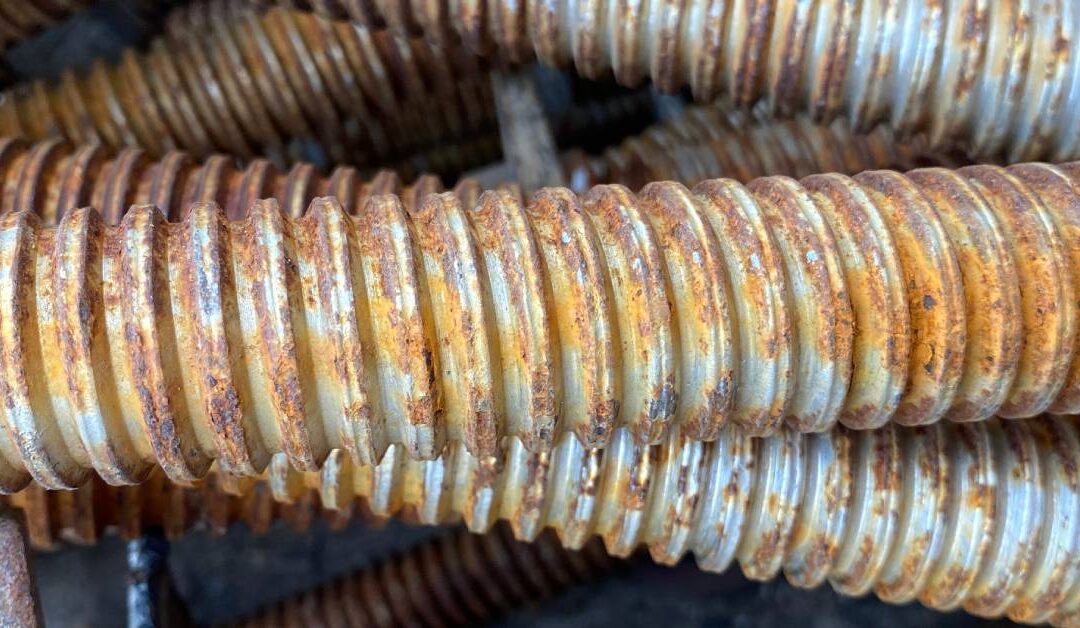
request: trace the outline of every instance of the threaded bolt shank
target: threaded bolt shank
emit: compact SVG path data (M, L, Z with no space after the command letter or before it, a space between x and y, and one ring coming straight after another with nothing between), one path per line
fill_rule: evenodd
M1080 540L1075 513L1080 506L1080 435L1075 418L1042 417L1023 421L1000 420L907 427L891 424L876 430L853 431L841 426L822 434L800 434L786 427L767 438L750 437L733 425L722 429L714 442L703 442L672 433L662 446L638 446L626 428L616 428L608 448L589 450L567 433L549 453L532 453L512 439L505 462L473 457L457 442L437 461L416 461L396 445L377 467L351 465L339 451L320 473L299 474L281 456L275 457L270 483L276 495L301 482L321 490L324 506L346 505L359 495L377 516L391 516L400 511L415 513L423 524L463 520L473 532L483 532L499 520L508 521L518 539L529 540L546 528L554 529L565 546L575 548L599 534L611 554L625 556L644 544L656 562L675 564L689 551L703 570L721 572L737 559L747 577L766 581L782 571L795 586L814 587L826 582L845 595L875 594L887 602L917 601L939 610L963 609L984 617L1006 615L1015 621L1074 625L1080 608Z
M603 2L488 1L468 3L327 0L313 3L281 0L368 25L385 23L398 33L423 33L434 42L462 41L472 52L517 61L535 57L555 67L573 63L580 74L594 79L612 71L621 84L635 85L647 77L663 89L674 90L689 84L698 100L710 102L723 94L744 107L764 99L774 113L791 114L802 110L821 123L843 116L862 132L886 121L903 136L925 133L934 147L961 142L976 158L1007 156L1010 162L1034 159L1061 161L1080 158L1080 90L1072 89L1080 80L1080 54L1070 34L1080 15L1077 3L1061 0L1030 2L984 2L980 0L830 1L808 4L789 0L713 2L704 1L622 4Z
M138 482L155 462L177 481L199 478L216 458L227 473L256 474L280 451L299 469L316 469L332 448L343 448L364 463L376 463L394 442L415 458L431 459L459 440L475 456L497 455L503 437L516 435L530 452L547 450L567 431L591 448L605 445L616 427L626 427L636 444L660 443L671 429L708 441L729 421L755 434L773 433L784 423L799 431L823 431L838 421L853 428L987 418L997 412L1016 417L1073 410L1080 381L1075 363L1076 308L1072 280L1080 204L1073 183L1080 165L891 172L755 180L746 187L727 180L706 181L692 191L675 184L648 185L637 197L619 186L597 187L581 198L561 189L541 190L527 206L507 192L429 195L406 207L397 196L372 196L352 219L333 198L317 199L301 219L286 218L276 202L256 202L245 219L230 223L213 205L195 204L182 223L168 223L151 207L134 208L112 229L92 210L69 211L54 229L27 213L9 214L0 225L0 337L7 405L0 413L8 429L0 435L3 484L10 492L33 477L50 488L79 486L92 468L112 483Z

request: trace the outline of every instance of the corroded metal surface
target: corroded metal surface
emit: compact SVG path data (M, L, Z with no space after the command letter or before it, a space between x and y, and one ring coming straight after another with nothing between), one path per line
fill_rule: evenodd
M99 62L83 77L68 70L56 84L36 82L15 88L0 99L0 135L33 138L62 137L77 143L100 143L112 147L139 145L156 157L178 148L204 157L218 150L245 157L268 155L278 161L293 161L315 142L331 162L380 163L410 155L416 149L494 131L494 108L490 85L478 62L459 50L436 48L417 38L407 40L302 13L275 9L259 16L238 3L208 2L174 12L166 36L154 40L145 54L128 49L114 66Z
M581 192L600 183L619 183L635 189L654 181L673 180L689 185L720 176L746 182L760 176L783 175L799 178L822 172L855 173L870 169L886 168L904 171L925 166L956 166L961 160L944 151L930 151L925 141L918 139L902 142L882 125L867 134L853 133L840 121L827 126L817 125L804 115L788 120L771 120L759 111L751 115L714 106L692 106L678 116L657 124L596 156L572 151L562 158L574 191Z
M186 485L169 482L160 471L155 471L143 483L134 486L112 487L98 478L73 491L50 491L33 484L13 495L0 498L25 514L30 544L36 550L55 550L65 543L84 545L96 544L105 535L115 534L127 540L138 539L151 530L160 530L168 539L176 539L193 530L202 530L216 536L224 535L234 523L243 523L255 534L263 534L279 520L297 531L307 530L314 521L324 521L335 529L343 528L348 522L358 519L375 525L383 519L371 514L364 503L358 501L346 504L336 503L332 509L321 507L318 493L296 482L292 485L279 481L272 487L264 480L242 479L220 474L211 474L204 480Z
M399 194L409 203L416 197L413 190L442 191L442 185L432 176L421 177L411 186L404 186L395 174L384 170L367 181L353 168L339 167L328 176L321 175L312 164L298 163L283 173L265 160L258 158L242 169L234 159L218 154L200 163L185 153L174 151L155 161L140 149L126 149L116 152L97 146L74 147L58 140L47 140L30 144L20 140L0 139L0 215L19 210L32 211L46 225L56 225L68 210L85 206L93 206L106 224L116 225L131 205L154 205L171 221L182 221L186 207L199 202L217 203L229 218L243 217L251 204L258 199L275 198L288 216L300 217L316 197L335 196L347 213L356 213L370 195Z
M891 603L918 601L937 610L960 608L984 617L1005 615L1019 622L1074 625L1080 609L1080 538L1076 513L1080 505L1080 434L1077 419L1044 417L1021 421L994 419L977 423L944 422L922 427L891 426L859 432L840 427L823 434L802 435L786 428L770 438L751 438L735 426L722 429L713 443L673 435L661 446L639 447L625 428L618 428L605 450L588 450L569 434L550 453L530 453L514 438L504 463L475 458L457 444L437 461L415 461L396 446L378 467L348 465L340 455L320 473L299 474L277 456L273 483L305 483L322 491L328 508L361 496L377 516L410 511L424 524L463 520L470 530L483 533L499 520L508 521L518 539L534 539L544 528L553 528L565 546L577 549L598 534L612 554L623 557L644 544L655 561L674 565L689 551L703 570L720 572L737 560L748 577L765 581L782 573L797 587L815 587L827 582L844 595L874 594Z
M636 84L647 78L668 91L688 84L702 102L724 95L740 106L766 98L775 113L807 112L818 122L844 116L863 132L887 121L903 135L925 132L934 146L960 142L976 156L1063 160L1080 158L1080 89L1080 48L1073 36L1080 19L1080 5L1069 0L987 2L983 0L880 0L801 2L789 0L631 3L570 1L556 4L543 1L424 2L325 0L317 2L281 1L367 24L386 24L397 32L424 33L431 41L445 43L459 39L473 52L513 60L537 59L558 67L572 63L583 76L599 77L610 71L622 84Z
M616 430L609 448L588 450L568 433L550 453L531 453L513 438L504 462L470 456L458 443L435 461L415 461L396 445L379 466L354 465L342 451L334 452L320 472L297 473L282 455L276 455L262 482L231 483L226 487L236 498L206 484L201 492L153 484L119 489L95 484L92 490L46 492L34 487L9 500L26 511L36 545L59 537L89 543L104 529L119 525L122 533L136 533L140 526L158 524L178 534L194 521L203 521L215 531L236 518L263 528L274 515L308 522L320 505L326 518L340 510L339 522L358 510L370 517L401 517L428 525L463 521L472 532L486 532L499 521L507 522L518 540L532 541L551 528L567 548L581 548L598 534L613 555L626 556L644 544L656 562L674 565L689 551L703 570L721 572L737 560L748 577L764 580L783 574L798 587L816 587L828 582L846 596L873 593L892 603L916 600L938 610L961 608L983 617L1005 615L1020 622L1074 625L1080 608L1080 541L1075 514L1080 505L1080 431L1076 417L1043 417L1022 421L946 422L922 427L887 426L878 430L856 431L840 427L823 434L799 434L787 428L768 438L750 437L736 427L723 428L713 443L674 435L658 446L637 446L623 427ZM273 511L272 499L290 503L293 510ZM81 505L94 516L76 515Z
M586 447L604 447L619 427L637 444L660 444L671 432L711 441L728 422L762 436L786 425L798 430L912 424L1077 411L1075 274L1080 228L1079 164L920 170L756 180L744 186L729 180L707 180L691 190L674 183L649 184L638 196L619 186L599 186L581 197L560 189L542 189L526 204L511 190L485 192L465 181L453 194L438 194L438 181L423 179L399 197L370 190L351 218L335 198L317 198L302 217L294 204L259 200L236 222L208 202L191 204L182 222L169 223L153 208L136 206L113 228L93 210L68 211L53 229L28 212L10 213L0 221L0 352L7 405L0 409L0 480L12 492L33 478L49 488L78 486L94 471L113 484L139 482L156 463L177 481L200 478L216 459L227 473L256 474L280 451L299 469L315 470L333 449L344 449L360 463L377 463L393 443L413 459L431 459L456 442L476 456L498 456L511 435L530 451L547 451L569 431Z
M612 568L612 561L595 540L576 551L566 550L551 533L542 534L532 543L515 542L506 526L497 526L486 535L475 535L461 530L411 548L400 555L315 589L286 599L267 609L230 625L251 627L266 626L466 626L489 621L513 609L539 602L569 587L594 580Z
M35 583L30 567L28 546L22 514L0 503L0 626L15 628L39 628L44 626Z

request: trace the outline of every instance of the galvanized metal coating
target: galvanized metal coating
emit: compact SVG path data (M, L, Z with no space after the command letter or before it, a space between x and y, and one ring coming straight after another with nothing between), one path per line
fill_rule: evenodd
M488 622L510 611L537 603L575 585L595 580L615 565L595 540L577 551L564 549L552 533L542 534L532 543L515 542L506 526L496 526L489 534L478 535L457 531L410 549L400 555L312 590L285 599L269 608L229 624L235 626L395 626L465 626Z
M616 428L608 448L589 450L567 433L550 453L533 453L511 438L505 462L472 456L458 443L435 461L417 461L396 445L378 466L352 465L340 454L318 474L294 472L281 455L274 458L271 485L306 483L323 491L325 506L345 505L360 496L379 517L406 511L430 524L461 520L474 532L486 531L499 520L508 521L517 539L531 540L547 527L556 530L563 545L576 549L598 534L611 554L624 557L643 544L658 563L675 564L689 551L703 570L720 572L737 560L746 576L763 581L783 573L797 587L815 587L827 582L845 596L872 593L891 603L917 601L941 611L962 608L981 617L1002 616L1023 622L1074 625L1080 608L1080 537L1076 513L1080 505L1080 433L1076 417L1043 417L1022 421L994 419L976 423L943 422L918 428L890 424L876 430L856 431L839 426L823 434L800 434L786 427L773 436L756 439L734 425L722 428L714 442L704 442L673 433L659 446L640 446L626 428Z
M127 49L114 66L98 61L84 77L67 70L56 85L38 81L11 89L0 97L0 135L36 139L61 137L80 144L103 144L110 147L139 146L157 158L176 148L203 158L218 150L246 158L265 155L278 163L295 162L316 144L330 163L381 164L406 157L420 149L494 131L494 108L490 85L480 63L459 48L438 49L418 38L404 39L304 13L276 9L259 16L241 3L210 1L179 10L170 15L165 36L155 39L145 53ZM495 158L498 149L481 157Z
M821 123L843 116L864 133L885 121L903 136L925 133L934 147L960 142L976 158L1007 156L1009 162L1034 159L1063 161L1080 157L1080 50L1074 36L1080 17L1080 6L1069 0L989 1L983 0L832 0L810 3L787 0L708 0L618 3L579 0L510 2L497 0L464 3L324 0L317 2L279 1L369 25L385 24L397 32L423 33L434 42L462 41L472 52L516 61L534 58L558 67L572 63L583 76L599 77L611 72L623 84L634 85L649 77L661 89L674 90L689 84L698 100L710 101L721 95L744 107L766 98L773 112L789 115L802 110Z

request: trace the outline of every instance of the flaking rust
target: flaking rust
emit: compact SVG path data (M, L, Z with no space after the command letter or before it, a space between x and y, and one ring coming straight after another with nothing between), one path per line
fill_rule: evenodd
M257 475L276 452L301 469L318 469L331 450L342 449L361 464L379 464L391 444L405 446L396 456L431 460L456 443L499 468L505 437L518 437L529 452L548 451L569 431L587 448L611 446L614 431L623 427L633 445L657 445L674 432L710 440L729 422L763 437L785 426L801 431L933 423L952 416L963 421L1077 411L1076 303L1072 294L1073 256L1068 252L1080 211L1077 164L928 170L758 179L745 186L723 178L687 188L675 183L652 183L639 196L620 186L598 186L582 197L561 189L541 190L527 203L513 187L485 192L467 181L448 193L431 177L403 190L390 175L362 185L342 169L326 180L300 167L285 177L257 164L240 173L214 161L195 168L173 159L155 164L121 157L105 163L123 175L104 185L100 198L126 199L121 190L154 190L169 213L187 213L173 224L150 206L133 206L116 226L107 219L117 211L43 209L60 223L52 228L30 212L8 213L0 229L0 349L9 403L0 412L8 429L0 437L4 489L14 491L33 478L50 488L77 487L91 470L113 483L136 483L156 464L175 480L197 480L215 460L228 472ZM41 144L28 152L9 145L9 156L30 163L46 148L58 160L78 155ZM979 331L1011 312L1020 321L984 337ZM517 224L511 237L493 237L484 230ZM212 202L226 199L233 221ZM155 183L184 180L167 193ZM339 191L346 201L313 195ZM272 191L281 199L253 200Z

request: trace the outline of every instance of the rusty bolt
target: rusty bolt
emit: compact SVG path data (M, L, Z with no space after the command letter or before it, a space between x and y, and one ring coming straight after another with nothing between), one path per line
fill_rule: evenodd
M494 108L487 78L476 61L459 51L436 49L419 39L399 40L384 32L373 32L345 23L334 23L306 13L274 10L260 16L232 2L210 2L179 10L171 16L167 35L152 42L145 54L128 49L114 66L98 62L85 77L68 70L55 85L39 81L10 90L0 100L0 135L39 139L60 136L77 143L100 143L114 148L139 145L156 157L178 147L204 157L217 150L244 157L267 154L279 161L296 161L292 139L316 140L331 161L367 164L404 157L416 149L494 129Z
M318 515L340 523L357 511L374 518L398 517L425 524L464 522L472 532L485 532L502 519L519 540L532 541L550 527L568 549L581 548L598 534L612 554L625 557L643 544L658 563L675 564L689 551L703 570L721 572L737 559L747 577L766 581L783 572L796 587L815 587L827 582L847 596L872 592L890 603L917 601L939 610L962 608L981 616L1007 615L1015 621L1074 625L1080 608L1080 540L1075 513L1080 506L1080 433L1076 418L1037 417L1024 422L996 419L975 423L952 423L858 431L840 427L822 434L799 434L785 427L772 437L755 438L735 427L724 427L713 443L672 434L662 446L637 446L625 428L618 428L608 448L588 450L567 433L551 452L533 454L512 438L505 461L473 457L458 443L434 461L416 461L396 445L378 466L354 465L343 452L334 452L320 472L297 473L279 453L261 482L240 482L221 476L197 489L170 488L157 473L147 486L113 488L98 484L74 492L28 489L8 501L26 511L35 545L57 539L92 542L101 531L118 525L122 534L135 534L146 525L163 525L175 535L200 521L214 531L239 518L261 531L278 515L301 527ZM292 506L274 507L270 498Z
M76 490L46 490L34 483L16 494L0 498L25 515L30 543L36 550L54 550L64 542L90 546L109 534L116 534L127 540L139 539L149 530L160 529L168 539L176 539L193 530L204 530L216 536L224 535L233 523L244 523L254 534L263 534L279 521L298 531L305 531L317 520L325 521L334 529L341 529L352 520L361 520L371 524L380 524L385 518L374 517L360 500L349 504L336 504L334 509L321 508L317 493L280 479L271 486L267 481L237 478L221 474L210 474L205 480L186 486L168 481L160 471L155 471L143 483L132 486L113 487L97 478Z
M1080 89L1080 51L1072 34L1080 15L1077 4L1068 0L1041 0L1034 2L986 2L982 0L838 1L807 3L784 0L715 3L704 1L618 4L613 1L556 5L539 0L520 2L499 0L471 3L323 0L316 2L278 0L369 25L386 24L396 32L423 33L432 41L445 43L460 39L472 52L521 62L535 56L548 65L563 66L573 63L581 74L595 79L611 71L622 84L635 85L647 77L665 91L689 85L701 102L725 95L740 106L767 99L772 111L783 114L805 111L820 123L844 116L863 132L888 121L902 136L926 133L934 147L960 142L978 158L1006 156L1012 161L1035 159L1066 160L1080 158Z
M316 199L302 218L289 218L276 201L256 201L245 219L230 223L213 204L195 203L183 222L170 224L149 206L135 207L112 229L92 210L71 211L52 229L25 211L0 220L0 352L7 405L0 409L0 478L8 492L34 478L49 488L74 487L86 481L91 468L111 483L138 483L156 462L175 480L198 479L216 459L227 473L256 474L280 451L298 468L314 470L335 447L373 464L395 443L416 459L432 459L456 441L478 456L498 455L503 438L514 435L531 451L546 451L567 431L589 447L603 447L620 426L639 444L658 444L672 431L711 441L728 422L757 435L774 433L783 423L799 431L821 431L838 422L854 428L983 419L1076 411L1080 399L1073 270L1080 262L1079 164L920 170L755 180L744 186L729 180L705 181L691 190L673 183L650 184L637 197L621 186L600 186L580 198L565 190L543 189L526 205L513 193L460 185L457 194L372 195L351 219L334 198Z
M354 168L338 167L328 177L320 175L314 165L298 163L283 174L265 160L255 160L241 169L233 158L216 155L200 163L182 152L171 152L155 162L141 149L126 149L114 153L100 146L74 147L58 140L47 140L31 144L18 140L0 139L0 215L24 209L34 212L45 225L56 225L67 210L84 206L95 206L106 225L116 225L131 204L149 204L159 208L169 220L178 221L183 218L183 209L197 202L217 203L229 218L241 218L255 199L275 198L286 214L299 218L313 199L322 196L335 196L347 212L354 213L371 195L398 194L409 204L418 196L443 190L437 178L430 176L420 177L412 186L404 186L393 172L383 171L366 182Z
M598 156L588 156L573 150L563 158L573 190L580 193L599 183L618 183L637 189L652 181L673 180L689 185L720 176L746 181L762 176L781 175L803 177L822 172L858 173L864 170L883 168L906 170L924 166L955 166L959 160L939 151L930 151L925 142L919 139L901 143L882 125L867 135L855 134L839 121L827 126L817 125L804 115L788 120L773 120L759 113L750 115L716 106L692 106L672 119L653 125L639 135L627 139Z
M400 555L312 590L296 595L232 624L238 626L407 626L463 626L486 622L514 609L539 602L569 587L593 580L613 567L613 562L595 540L577 551L565 550L552 533L543 534L532 543L515 542L506 526L496 526L490 533L476 536L461 529L409 549Z
M846 596L872 592L885 601L901 603L917 600L940 611L961 608L980 616L1006 615L1015 621L1074 625L1080 612L1080 476L1080 430L1076 418L1043 417L1020 421L1002 420L909 427L892 424L876 430L851 430L840 426L823 434L800 434L786 427L768 438L751 437L735 426L724 427L714 442L701 442L673 432L662 446L639 446L626 428L617 428L607 448L589 450L567 433L550 453L533 453L512 438L505 461L472 457L459 442L435 461L416 461L397 445L377 467L352 465L340 454L320 474L291 471L282 456L275 457L273 483L305 484L322 491L325 507L349 504L355 495L364 499L375 515L389 517L400 511L418 513L421 524L463 520L474 533L488 530L497 520L507 520L519 540L534 539L545 527L554 529L565 546L576 549L598 534L612 555L625 556L644 544L656 562L674 564L691 552L703 570L721 572L736 560L750 579L767 580L783 572L796 587L815 587L827 582Z

